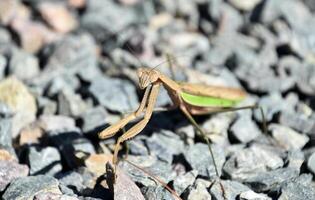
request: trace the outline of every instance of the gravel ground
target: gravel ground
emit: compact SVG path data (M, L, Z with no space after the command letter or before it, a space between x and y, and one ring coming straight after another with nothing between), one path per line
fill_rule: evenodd
M154 179L125 161L119 163L117 181L113 189L110 183L110 168L106 169L106 163L111 160L116 137L105 140L98 139L97 134L102 130L137 108L143 94L139 88L136 70L144 65L154 67L166 60L166 53L176 57L174 79L178 81L196 82L242 88L249 95L239 106L258 104L263 108L268 126L267 135L263 131L263 119L259 110L246 110L195 117L197 121L207 133L213 144L213 151L221 179L216 178L215 169L206 144L179 110L155 112L146 128L138 135L123 146L119 158L123 157L129 148L128 160L149 172L167 184L184 200L238 199L245 200L296 200L315 200L315 184L313 176L315 172L315 55L315 2L310 0L234 0L43 0L0 0L0 195L4 200L29 199L43 200L52 199L74 200L127 199L171 200L176 198ZM172 102L163 88L159 95L156 107L168 107ZM161 64L157 69L169 76L172 74L167 64Z

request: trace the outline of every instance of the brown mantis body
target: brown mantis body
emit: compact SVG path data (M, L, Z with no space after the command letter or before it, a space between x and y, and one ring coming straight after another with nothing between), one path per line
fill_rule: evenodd
M246 93L239 89L196 84L182 83L178 83L169 78L157 70L148 68L140 68L137 72L139 79L139 85L141 89L146 89L142 100L137 110L123 118L122 120L110 126L101 132L99 136L102 140L113 136L128 123L133 120L140 117L144 114L143 118L120 137L117 142L114 150L113 163L116 167L118 153L120 145L123 142L134 137L145 128L152 115L160 87L164 86L170 96L173 103L173 107L178 107L188 118L191 122L203 136L207 143L215 166L216 174L219 175L215 162L209 140L207 138L205 134L192 117L192 115L198 115L207 114L215 112L234 110L236 110L230 106L217 106L219 105L211 106L197 105L183 98L183 94L193 95L197 96L222 98L228 101L237 101L245 98ZM252 106L247 106L249 107L238 108L235 109L254 108Z

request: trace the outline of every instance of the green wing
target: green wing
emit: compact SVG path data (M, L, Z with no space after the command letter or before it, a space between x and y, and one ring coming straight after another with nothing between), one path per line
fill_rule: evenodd
M207 96L203 96L193 95L185 92L181 92L181 96L183 100L187 103L195 106L204 107L232 107L236 104L240 102L243 99L236 100L232 100L220 98L213 97Z

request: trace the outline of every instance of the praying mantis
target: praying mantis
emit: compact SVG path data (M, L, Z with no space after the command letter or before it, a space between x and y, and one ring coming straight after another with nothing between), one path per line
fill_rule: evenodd
M205 133L196 122L192 116L193 115L201 115L219 112L223 112L244 109L254 109L259 107L257 105L234 108L235 105L241 101L248 95L241 89L188 83L185 82L179 83L173 80L154 68L138 68L137 73L139 80L139 86L141 90L145 90L142 100L137 110L126 116L116 123L108 127L99 133L99 139L105 139L114 136L116 133L131 121L141 117L143 114L143 118L122 135L118 139L114 149L114 153L112 162L116 169L118 158L118 154L121 143L134 137L142 131L148 123L152 115L160 88L163 86L167 91L173 103L173 108L179 108L203 137L207 144L211 155L217 177L219 177L219 173L217 167L210 142ZM263 116L262 109L261 112Z

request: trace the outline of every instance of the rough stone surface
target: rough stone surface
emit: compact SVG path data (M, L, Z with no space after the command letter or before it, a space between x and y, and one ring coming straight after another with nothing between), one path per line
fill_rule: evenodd
M59 152L56 148L52 147L47 147L42 149L34 147L30 147L28 154L28 161L30 168L30 174L32 175L45 174L53 176L62 170L61 159L60 153Z
M14 126L12 126L12 137L16 137L21 129L26 125L35 120L37 109L35 99L26 86L20 81L14 77L10 77L0 82L0 101L8 105L11 111L15 113L13 120Z
M61 193L58 187L59 183L56 179L50 176L43 175L39 175L37 176L31 176L20 178L15 179L9 186L4 193L2 198L5 200L28 199L33 199L35 195L41 192L49 192L57 194L61 194Z
M28 175L29 169L26 165L22 165L15 162L17 161L14 161L0 160L0 191L3 192L6 187L15 179L20 177L24 177Z

